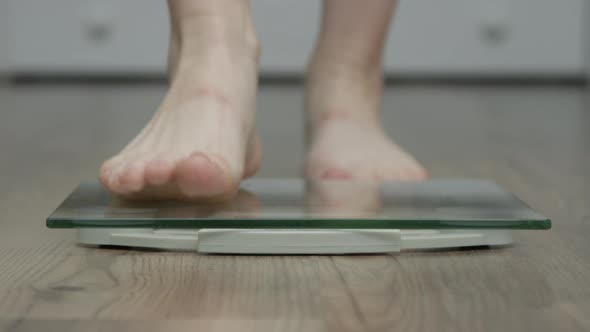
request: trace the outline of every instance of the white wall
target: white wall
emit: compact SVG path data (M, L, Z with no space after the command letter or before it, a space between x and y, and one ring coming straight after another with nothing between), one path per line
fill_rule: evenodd
M402 0L387 46L386 67L389 72L416 74L481 74L494 75L507 73L526 74L579 74L585 71L583 0ZM96 73L137 72L163 73L168 35L165 2L161 0L3 0L0 5L0 70L11 72L92 72ZM299 1L291 0L252 0L254 14L260 37L263 43L262 71L274 73L297 73L302 71L317 30L320 13L320 2L316 0Z

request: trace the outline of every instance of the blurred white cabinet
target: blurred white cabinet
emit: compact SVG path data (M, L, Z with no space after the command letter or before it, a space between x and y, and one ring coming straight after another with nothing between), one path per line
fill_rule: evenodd
M31 73L40 72L115 72L119 71L132 72L160 72L164 70L168 33L168 27L165 0L53 0L49 1L29 0L10 0L8 21L10 22L10 71Z
M584 0L402 0L389 37L386 56L386 68L389 72L432 75L481 74L579 74L584 72ZM165 0L160 0L3 0L0 5L0 70L10 73L119 73L164 73L168 28ZM261 71L271 73L298 73L303 70L318 28L321 1L315 0L299 1L291 0L252 0L253 11L259 35L263 44Z

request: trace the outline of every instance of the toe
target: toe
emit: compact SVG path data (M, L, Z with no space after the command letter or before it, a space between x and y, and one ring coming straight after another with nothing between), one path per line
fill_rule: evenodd
M412 181L416 180L416 177L411 170L407 170L405 171L400 171L399 176L399 180L402 181Z
M420 166L416 165L416 166L409 167L409 168L405 170L403 174L404 178L403 177L404 180L413 181L418 181L425 180L429 177L425 169Z
M178 164L176 170L176 180L179 190L188 198L213 198L223 196L232 190L232 180L227 171L206 155L202 153L195 153Z
M428 173L425 169L420 167L414 172L415 178L415 179L420 180L425 180L429 178L430 177Z
M109 185L109 181L111 170L111 168L106 166L104 163L101 167L99 174L99 179L103 186L108 187Z
M119 193L126 194L138 192L142 190L145 184L144 178L145 172L145 167L143 163L136 162L132 163L126 167L118 174L117 179L115 183L114 189Z
M162 185L168 183L172 179L174 171L174 167L172 163L164 159L158 159L149 162L146 166L145 171L145 179L148 184L157 186Z
M107 180L106 179L106 184L105 186L111 193L116 194L122 194L123 192L122 188L121 187L120 178L121 172L118 170L114 170L110 172L110 173Z
M114 157L102 163L99 173L99 178L101 182L103 185L108 187L110 177L112 172L115 167L118 160L118 157Z

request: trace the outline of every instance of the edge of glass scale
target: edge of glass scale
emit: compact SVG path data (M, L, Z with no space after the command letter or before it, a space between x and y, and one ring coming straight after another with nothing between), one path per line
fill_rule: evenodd
M46 222L48 228L138 228L161 229L515 229L546 230L551 228L551 219L531 220L521 220L481 219L451 220L429 219L398 220L384 219L348 219L344 218L330 219L247 219L234 219L212 218L193 220L178 218L152 219L147 218L127 219L116 218L107 220L87 219L55 219L50 216Z

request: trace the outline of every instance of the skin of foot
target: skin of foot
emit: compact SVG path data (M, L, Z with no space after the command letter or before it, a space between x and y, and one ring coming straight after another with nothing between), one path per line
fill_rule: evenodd
M427 178L427 174L423 167L409 154L387 137L379 125L373 122L361 120L345 115L334 115L317 126L309 144L306 160L305 173L307 177L315 179L331 179L373 181L398 180L422 180Z
M224 200L234 196L238 192L240 180L255 174L261 162L261 147L254 125L258 58L258 47L251 22L244 18L249 13L240 13L235 3L227 2L230 9L211 8L203 14L191 15L201 1L189 1L175 0L170 2L171 15L173 22L169 66L171 84L168 92L152 119L138 135L116 155L102 164L100 172L100 181L108 191L119 197L127 199ZM235 15L228 18L214 14L220 9L222 13ZM201 2L208 5L220 7L222 2Z

